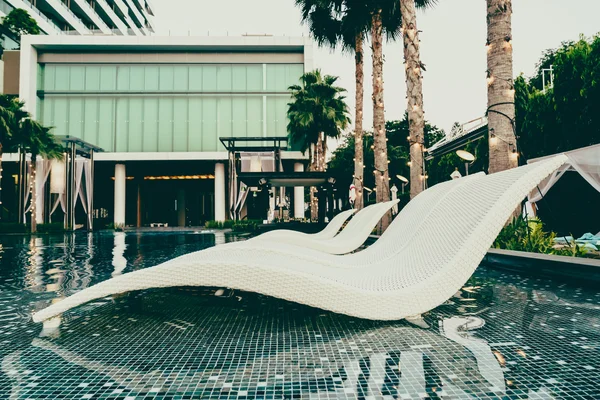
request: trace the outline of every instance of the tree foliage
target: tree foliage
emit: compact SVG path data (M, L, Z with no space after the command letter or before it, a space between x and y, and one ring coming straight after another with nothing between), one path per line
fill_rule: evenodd
M532 158L547 155L600 143L600 67L600 36L595 36L590 39L582 38L575 42L564 42L560 48L547 51L539 62L536 74L530 80L520 75L515 81L515 96L517 128L520 136L519 143L525 157ZM554 87L544 91L542 85L543 69L550 68L552 65L554 72ZM549 76L546 72L546 83L549 83Z
M322 75L319 69L304 74L300 79L303 85L295 85L288 87L292 95L292 100L288 105L288 110L287 114L289 122L287 128L290 142L299 145L303 153L318 143L320 134L325 138L339 138L342 132L350 123L348 107L342 94L347 90L334 85L339 77L327 75Z
M408 178L410 170L408 163L409 159L409 147L406 139L409 129L407 115L402 120L386 121L386 129L388 142L389 174L392 183L400 189L401 183L398 179L397 174ZM354 169L354 136L350 134L345 136L343 141L334 152L327 169L336 179L337 190L347 191L353 179ZM372 147L373 143L373 132L366 132L364 142L365 171L364 176L364 186L372 190L375 184L373 175L374 155ZM444 137L444 131L426 122L425 133L426 145L430 145ZM430 167L434 172L434 176L430 172L430 184L434 181L431 178L439 175L441 180L449 180L448 176L459 163L447 168L437 166L438 159ZM408 200L408 189L405 193L406 199L400 202L403 206ZM442 177L446 170L450 171L446 177ZM370 195L370 201L374 202L374 196Z
M46 127L31 118L29 113L23 108L25 104L13 96L4 95L0 95L0 149L5 152L16 152L19 147L24 148L27 152L43 156L49 158L60 158L62 154L62 147L56 143L54 136L51 132L52 128Z
M15 8L3 19L2 24L4 28L15 34L19 36L24 35L36 35L42 33L35 19L31 17L27 11L19 8Z

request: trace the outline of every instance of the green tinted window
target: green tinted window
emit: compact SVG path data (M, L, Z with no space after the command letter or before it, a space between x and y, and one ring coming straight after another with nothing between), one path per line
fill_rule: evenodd
M38 101L39 118L47 125L55 127L54 134L75 136L111 152L225 151L218 140L219 136L286 136L287 87L297 82L302 73L302 65L224 64L169 65L47 64L38 69L38 87L47 92ZM260 94L266 90L270 94Z

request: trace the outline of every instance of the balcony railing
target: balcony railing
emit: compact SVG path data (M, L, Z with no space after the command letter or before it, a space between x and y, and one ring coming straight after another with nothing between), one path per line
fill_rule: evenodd
M47 1L52 5L55 3L59 3L62 7L63 11L64 9L69 14L77 21L83 26L84 30L89 30L83 21L62 1L64 0L55 0L51 1Z
M102 31L102 27L103 28L107 30L110 28L104 22L101 18L92 7L86 0L80 0L76 1L79 6L87 12L90 17L90 21L91 19ZM98 22L94 20L93 16L95 16L100 22L103 26L99 26Z
M0 0L0 11L7 15L15 8L11 5L2 0Z
M31 11L35 14L34 17L38 17L45 21L59 32L56 33L60 33L64 30L61 28L53 21L45 15L31 3L29 2L22 2L25 6L25 10L29 12L30 11ZM12 7L15 8L19 8L18 6L16 7Z

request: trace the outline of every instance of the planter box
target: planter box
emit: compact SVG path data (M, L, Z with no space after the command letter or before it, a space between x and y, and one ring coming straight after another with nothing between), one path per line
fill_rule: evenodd
M598 285L600 282L600 260L575 257L562 256L494 249L490 249L482 262L482 265L505 270L536 276L541 276L555 278L567 281L573 281L581 284Z

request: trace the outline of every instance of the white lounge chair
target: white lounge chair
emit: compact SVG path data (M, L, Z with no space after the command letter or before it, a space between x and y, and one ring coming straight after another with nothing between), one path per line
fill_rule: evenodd
M142 289L181 286L199 286L224 287L259 293L361 318L381 320L396 320L421 314L435 308L449 298L468 280L487 252L497 235L522 199L545 178L568 160L562 155L544 161L487 176L462 178L457 184L442 184L443 194L435 187L433 199L425 191L422 195L424 200L408 203L404 217L395 220L388 229L393 231L401 228L401 237L386 234L374 245L359 253L343 256L328 255L318 251L297 253L298 247L282 245L276 249L255 249L241 246L221 251L215 248L182 256L154 267L129 273L100 283L75 294L33 315L34 321L43 321L92 300L116 294ZM403 224L416 221L412 232ZM422 208L429 202L435 204L431 209Z
M258 248L267 247L273 247L273 242L280 243L284 243L308 249L320 251L331 254L345 254L354 251L366 241L379 221L392 207L398 203L398 199L386 202L371 205L359 211L350 221L342 231L335 236L329 239L321 237L314 238L314 235L294 235L290 230L288 234L278 235L267 235L263 234L249 240L240 242L234 242L224 245L229 247L234 246L254 246ZM275 233L278 231L271 231Z
M303 237L317 239L330 239L337 235L343 224L357 211L354 209L349 209L338 214L326 225L324 229L317 233L311 234L291 230L281 229L277 229L266 232L256 237L275 239L286 237L296 238L299 237Z

